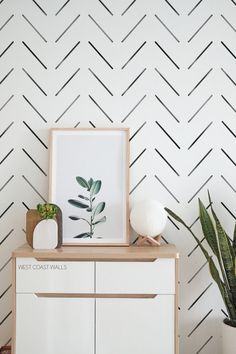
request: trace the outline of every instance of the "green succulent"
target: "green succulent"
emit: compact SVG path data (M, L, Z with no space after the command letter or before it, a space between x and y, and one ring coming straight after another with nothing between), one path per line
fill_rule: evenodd
M39 214L42 219L54 219L56 216L58 211L58 207L56 205L48 203L44 203L46 204L38 204L37 206L37 210Z
M165 208L169 215L184 226L192 235L206 258L209 266L210 273L214 281L216 282L227 310L228 318L223 321L233 327L236 327L236 266L235 262L236 252L236 225L235 223L234 234L232 239L228 236L220 222L212 206L211 198L209 192L208 193L211 215L207 210L199 198L199 216L203 234L209 246L213 253L214 257L210 256L206 249L202 244L200 240L193 232L190 226L189 226L178 216L174 212L167 208Z

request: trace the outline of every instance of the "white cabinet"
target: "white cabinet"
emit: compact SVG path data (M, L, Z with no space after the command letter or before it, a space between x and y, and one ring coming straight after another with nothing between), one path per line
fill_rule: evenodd
M63 354L67 353L76 354L94 354L94 299L78 298L70 298L64 297L60 298L48 297L39 297L34 294L17 294L16 299L16 354Z
M161 295L153 298L125 298L97 299L96 310L97 310L96 321L97 334L96 339L96 354L128 354L132 353L139 354L172 354L175 352L174 325L174 295Z
M13 349L14 354L84 354L178 354L177 321L177 274L178 254L174 246L168 245L159 248L151 247L106 247L63 248L59 251L42 251L32 250L26 246L18 249L13 254L15 277L13 281L15 292L15 302L14 315L15 321Z

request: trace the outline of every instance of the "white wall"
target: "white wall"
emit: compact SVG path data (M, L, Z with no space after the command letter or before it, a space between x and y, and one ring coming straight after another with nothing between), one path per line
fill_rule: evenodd
M79 126L114 127L124 126L131 128L131 202L151 196L182 215L191 224L197 219L197 198L201 197L207 204L207 189L210 189L218 213L224 221L228 232L232 232L236 211L236 169L236 127L236 4L234 0L147 0L67 0L0 0L0 345L7 343L11 336L11 251L25 241L25 214L28 208L34 208L37 203L47 199L48 181L48 129L52 127L75 127ZM176 243L181 253L181 354L220 352L220 322L222 305L216 286L212 285L203 256L190 236L170 222L164 236L166 241ZM198 232L199 226L197 221L192 227Z

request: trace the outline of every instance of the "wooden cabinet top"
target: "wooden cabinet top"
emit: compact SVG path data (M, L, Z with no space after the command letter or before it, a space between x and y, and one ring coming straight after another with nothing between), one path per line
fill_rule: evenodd
M16 249L13 253L13 257L18 257L35 258L39 260L69 260L76 260L81 261L86 260L115 261L124 260L145 261L145 260L149 261L154 260L158 258L178 258L179 254L175 246L176 245L169 244L161 245L160 247L150 246L133 246L125 247L109 246L103 247L99 246L95 247L93 246L89 247L85 246L65 246L57 249L49 250L37 250L33 249L27 244Z

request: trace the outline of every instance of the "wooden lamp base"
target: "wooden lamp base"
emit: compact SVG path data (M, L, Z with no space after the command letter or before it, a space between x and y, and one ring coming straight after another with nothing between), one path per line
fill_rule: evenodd
M139 235L137 239L135 240L134 244L136 244L138 246L148 245L155 246L160 246L161 244L161 235L155 236L157 237L143 236Z

